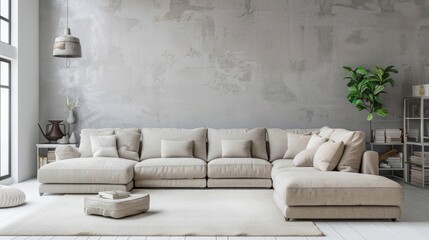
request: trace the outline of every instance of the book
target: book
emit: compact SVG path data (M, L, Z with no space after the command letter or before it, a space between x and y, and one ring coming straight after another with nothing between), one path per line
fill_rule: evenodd
M99 197L109 199L119 199L126 198L130 196L130 192L121 191L117 191L113 190L115 191L107 191L99 192Z

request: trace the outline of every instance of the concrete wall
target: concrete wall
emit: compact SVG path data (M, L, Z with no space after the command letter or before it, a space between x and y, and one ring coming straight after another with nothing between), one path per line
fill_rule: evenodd
M323 0L288 1L284 0L114 0L70 0L70 25L73 34L79 37L82 43L83 58L72 60L71 68L66 68L64 60L51 57L54 38L65 28L65 0L40 0L40 123L45 124L48 119L66 119L65 96L80 97L82 106L78 110L78 129L93 127L183 127L190 128L199 126L220 127L254 127L258 126L287 128L331 126L367 130L366 114L358 111L345 99L347 94L342 65L395 65L400 72L396 77L396 88L388 88L384 99L391 116L382 120L376 119L374 127L401 127L402 97L410 95L412 84L429 81L429 1Z

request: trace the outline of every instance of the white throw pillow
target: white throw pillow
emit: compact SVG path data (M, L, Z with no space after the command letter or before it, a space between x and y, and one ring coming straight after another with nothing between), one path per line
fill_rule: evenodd
M297 154L306 149L306 147L310 141L311 137L310 135L304 135L300 134L288 133L288 143L287 141L288 148L283 158L286 159L293 159Z
M293 160L293 165L297 167L312 167L313 165L313 161L317 148L309 148L311 149L306 149L297 154Z
M70 145L65 145L57 148L56 147L55 153L56 157L56 161L69 159L74 158L79 158L80 156L80 154L78 148L74 146Z
M251 156L251 140L221 140L222 150L222 157L225 158L250 158Z
M344 142L339 142L329 141L324 143L317 149L317 150L314 156L313 163L314 167L322 171L331 171L335 169L335 168L338 164L340 160L344 150Z
M316 149L320 147L321 145L327 141L328 140L316 134L313 134L310 139L306 147L306 149L310 149L314 148Z
M115 130L118 152L120 158L121 158L139 161L139 151L141 135L140 133L136 133L130 132L126 130Z
M108 136L90 136L92 151L92 155L95 157L108 157L119 158L116 146L116 136L114 135L110 135Z
M194 157L193 153L194 149L194 141L192 140L183 141L179 141L161 140L161 157L164 158L174 158L185 157L192 158Z

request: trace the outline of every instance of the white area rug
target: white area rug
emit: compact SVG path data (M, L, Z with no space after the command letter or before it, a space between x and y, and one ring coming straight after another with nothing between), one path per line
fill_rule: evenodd
M311 221L298 221L286 222L282 214L275 204L272 197L272 190L239 190L235 189L227 190L174 190L170 189L162 190L136 190L132 193L149 193L151 197L150 210L145 213L121 219L114 219L97 216L87 215L83 212L84 195L65 195L6 227L0 229L0 235L75 235L134 236L138 235L143 236L323 236L322 232Z

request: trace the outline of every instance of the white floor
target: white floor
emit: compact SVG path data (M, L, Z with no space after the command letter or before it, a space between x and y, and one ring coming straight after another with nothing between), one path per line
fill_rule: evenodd
M34 236L0 236L0 240L102 240L244 240L246 239L257 240L316 239L369 239L379 240L382 239L409 239L414 240L425 239L429 239L429 190L417 188L409 185L404 185L405 189L405 203L402 209L403 211L402 218L396 222L384 221L317 221L316 224L326 236L324 237L219 237L130 237L126 236L120 237L105 237L101 236L85 237L78 237L72 236L68 237L60 236L55 237L49 236L44 237ZM41 198L37 191L38 182L34 179L15 185L26 193L27 199L26 204L16 208L0 209L0 228L24 216L39 207L59 197L55 195L45 195Z

